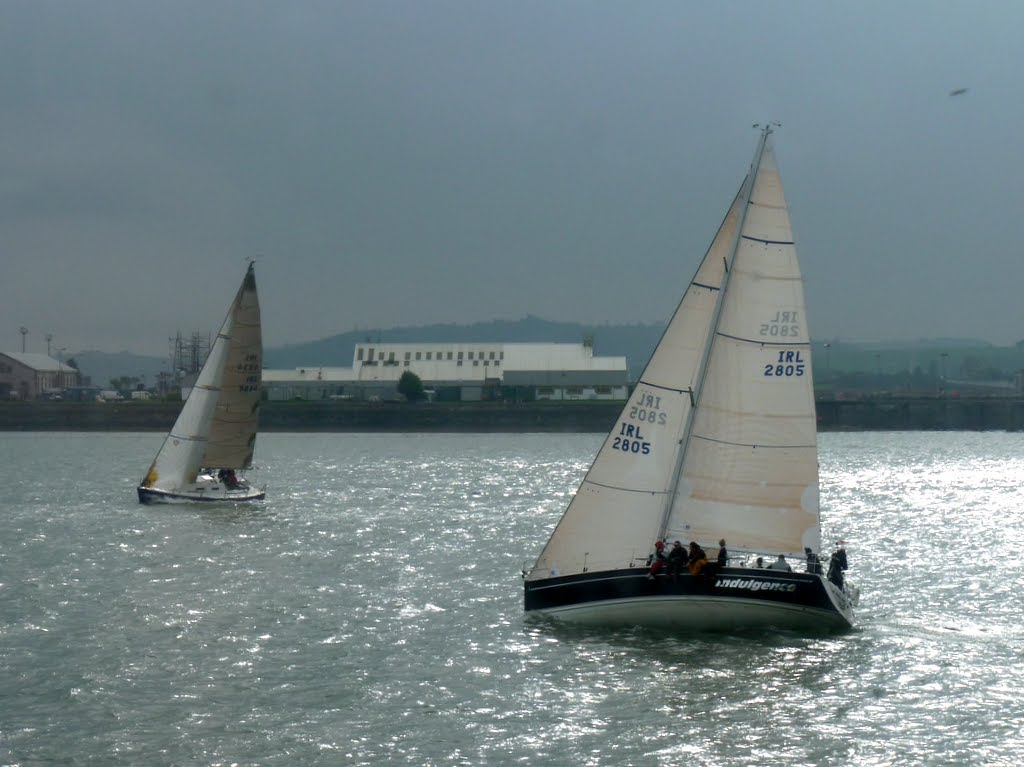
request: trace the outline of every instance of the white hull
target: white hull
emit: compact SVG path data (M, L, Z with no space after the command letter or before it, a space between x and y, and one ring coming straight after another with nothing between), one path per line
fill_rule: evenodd
M199 477L193 485L174 489L138 488L140 502L147 503L182 504L200 502L230 503L260 500L265 497L265 490L261 488L254 488L245 483L235 488L229 488L211 477Z

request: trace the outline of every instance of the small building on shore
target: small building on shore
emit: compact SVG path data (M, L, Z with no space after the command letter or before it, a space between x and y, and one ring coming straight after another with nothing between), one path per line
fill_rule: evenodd
M594 355L592 342L586 341L580 344L554 343L364 343L355 345L351 367L308 367L291 370L263 370L262 386L271 400L305 399L310 400L329 399L386 400L399 398L396 385L404 372L411 371L419 377L430 397L445 401L513 400L624 400L629 394L628 370L625 357L599 357Z
M8 352L4 353L0 352L0 399L32 400L50 397L60 398L62 390L77 386L79 379L79 371L45 354Z

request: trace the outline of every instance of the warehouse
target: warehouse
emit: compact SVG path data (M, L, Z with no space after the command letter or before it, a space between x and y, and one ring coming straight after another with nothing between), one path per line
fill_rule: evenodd
M387 400L399 398L396 385L403 372L411 371L421 379L429 397L449 401L507 400L567 400L626 399L629 387L626 357L594 357L592 343L586 341L580 344L552 343L364 343L355 345L351 367L309 367L292 370L263 370L263 385L269 399L324 399Z

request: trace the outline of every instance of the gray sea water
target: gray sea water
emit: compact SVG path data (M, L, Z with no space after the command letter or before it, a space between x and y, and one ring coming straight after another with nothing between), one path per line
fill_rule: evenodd
M822 502L827 536L845 538L862 597L856 630L835 636L763 635L676 636L642 631L585 631L524 619L520 568L544 543L600 443L600 435L272 434L260 436L257 477L268 484L268 501L242 509L139 506L133 490L163 438L160 434L3 433L0 447L0 764L9 765L804 765L1015 765L1024 760L1023 435L1000 433L874 433L821 435Z

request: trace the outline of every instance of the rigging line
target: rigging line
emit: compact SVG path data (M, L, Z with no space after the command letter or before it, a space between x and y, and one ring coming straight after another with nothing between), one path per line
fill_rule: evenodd
M811 345L810 341L768 341L737 336L728 334L721 332L717 332L716 335L725 339L762 346L808 347L808 349Z
M795 245L795 241L784 241L768 240L747 235L741 235L742 239L762 243L768 245Z
M705 435L693 434L694 438L713 443L718 444L735 447L745 447L755 449L813 449L817 446L810 444L774 445L735 442L727 440L704 436Z
M719 286L710 285L694 281L690 283L693 286L702 288L713 291L721 290Z

